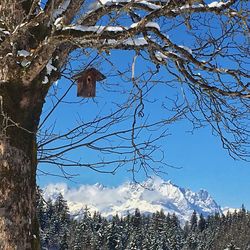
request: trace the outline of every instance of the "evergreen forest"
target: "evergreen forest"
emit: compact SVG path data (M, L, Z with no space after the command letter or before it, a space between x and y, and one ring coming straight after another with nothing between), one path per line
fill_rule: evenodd
M221 214L216 214L206 218L201 214L198 215L194 210L190 220L183 226L175 215L165 214L161 211L148 215L142 214L138 209L132 214L128 214L124 217L115 216L108 219L101 216L98 212L91 215L87 207L82 213L74 217L70 215L68 206L66 201L62 195L58 195L55 201L49 200L45 201L39 191L37 197L37 211L40 225L41 245L43 250L117 250L187 250L234 250L238 249L245 250L250 249L250 212L246 210L243 205L240 210L233 213Z

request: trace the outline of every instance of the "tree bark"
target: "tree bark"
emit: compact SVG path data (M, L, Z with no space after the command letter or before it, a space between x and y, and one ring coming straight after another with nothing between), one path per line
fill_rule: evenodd
M6 250L17 249L39 249L39 232L36 220L35 193L36 188L35 175L35 171L36 167L29 157L21 150L10 145L6 139L2 139L0 143L0 174L1 178L0 187L0 249ZM35 155L35 148L34 153Z
M31 83L28 88L19 83L8 82L0 85L0 179L0 250L22 250L31 249L33 250L40 249L39 234L39 228L38 221L36 217L36 176L37 160L36 133L43 104L44 96L43 88L41 83Z

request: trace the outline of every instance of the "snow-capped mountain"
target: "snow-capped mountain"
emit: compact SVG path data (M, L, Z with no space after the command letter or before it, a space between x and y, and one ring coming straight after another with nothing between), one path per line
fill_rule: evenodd
M105 187L99 184L91 185L82 185L76 189L71 189L65 184L49 184L44 190L44 195L45 199L55 199L60 192L67 201L72 215L81 215L83 210L87 207L92 212L97 211L101 212L102 216L112 216L117 214L121 216L131 213L137 208L143 213L151 213L162 210L166 213L175 213L182 222L189 219L194 210L196 210L198 214L201 213L205 216L216 213L223 213L220 207L212 198L207 191L201 190L196 193L188 189L181 188L173 184L169 181L165 181L159 178L153 178L139 184L131 183L127 182L117 187Z

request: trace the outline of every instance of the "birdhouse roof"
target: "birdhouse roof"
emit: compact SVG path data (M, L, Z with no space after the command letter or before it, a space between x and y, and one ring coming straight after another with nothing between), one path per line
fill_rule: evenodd
M81 80L81 79L86 77L86 75L90 74L94 76L96 81L101 81L105 79L106 78L101 72L94 68L88 68L90 69L86 69L78 73L72 77L75 80Z

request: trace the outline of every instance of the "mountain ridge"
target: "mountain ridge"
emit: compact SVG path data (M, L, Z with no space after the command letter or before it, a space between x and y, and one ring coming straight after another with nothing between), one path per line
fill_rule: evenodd
M79 217L87 206L90 212L99 211L104 217L108 217L116 215L123 216L133 212L137 208L143 213L150 214L162 210L166 213L174 214L175 213L182 223L189 220L194 210L199 214L201 213L206 216L218 213L222 214L222 209L207 191L203 189L197 192L177 186L170 181L166 181L156 176L141 183L136 183L126 182L116 187L106 187L101 184L88 185L90 184L82 185L77 188L69 188L65 183L51 184L44 188L44 198L47 199L51 198L53 200L61 193L67 201L70 212L73 216Z

